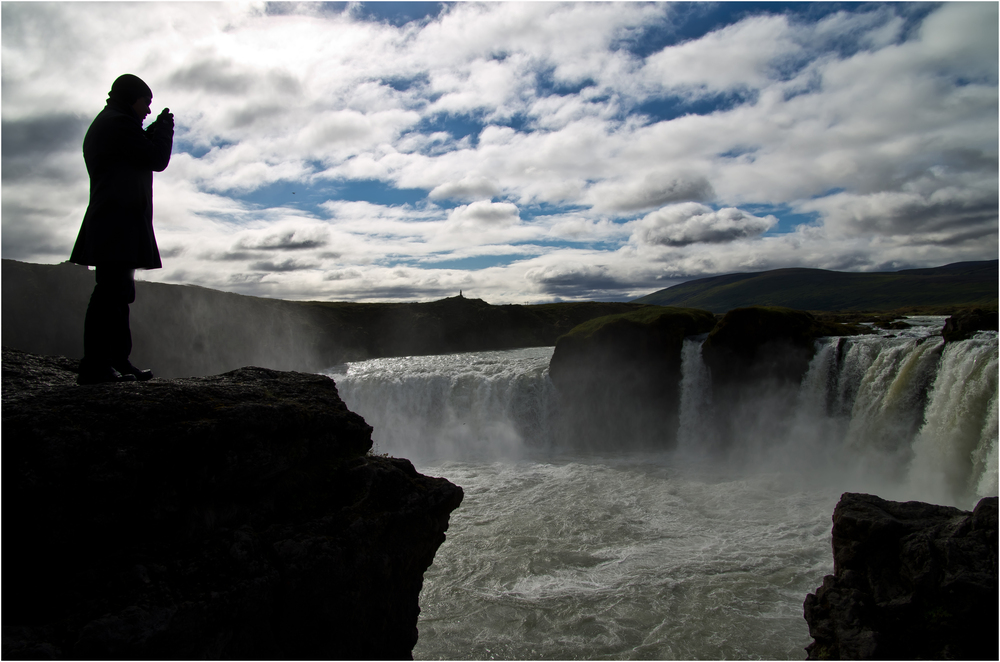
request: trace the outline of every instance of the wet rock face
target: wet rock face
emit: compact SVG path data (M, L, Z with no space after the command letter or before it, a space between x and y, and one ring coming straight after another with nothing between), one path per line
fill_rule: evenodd
M715 317L707 311L669 307L651 307L629 313L606 316L582 324L558 339L550 364L550 376L560 395L564 417L561 422L563 438L577 444L605 448L611 443L621 448L633 445L660 447L673 443L678 425L682 351L685 337L706 333L715 325Z
M968 339L975 335L976 331L987 330L998 330L998 311L986 311L977 308L970 311L963 311L948 318L942 330L942 335L946 341L950 342Z
M763 379L797 383L805 373L814 352L814 341L823 336L855 335L857 330L847 325L821 321L808 312L775 307L758 306L731 310L725 314L706 339L703 351L704 358L711 371L715 382L725 386L744 381L751 375L756 382Z
M417 639L418 598L423 575L444 538L450 512L460 505L463 491L446 480L419 475L407 460L369 456L371 428L342 404L333 381L323 376L247 368L212 377L84 386L75 385L75 361L3 350L4 611L3 658L215 658L409 658Z
M998 659L997 497L983 498L973 512L918 502L890 502L871 495L845 493L838 504L833 515L833 543L835 574L825 577L822 587L805 599L804 612L814 642L807 647L808 659Z

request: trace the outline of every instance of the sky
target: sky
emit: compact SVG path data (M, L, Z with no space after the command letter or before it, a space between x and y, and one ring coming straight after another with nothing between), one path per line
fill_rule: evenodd
M88 203L89 185L80 145L117 75L132 72L153 89L152 119L166 106L176 118L170 167L154 176L154 224L164 268L138 272L137 278L284 299L338 301L431 301L460 293L496 304L586 300L625 301L699 277L791 267L852 271L888 271L998 258L998 3L949 3L513 3L113 3L4 2L2 11L2 211L2 257L49 265L67 261Z

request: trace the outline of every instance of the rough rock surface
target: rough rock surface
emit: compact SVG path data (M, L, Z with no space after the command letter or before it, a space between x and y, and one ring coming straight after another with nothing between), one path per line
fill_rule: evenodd
M583 323L558 339L550 363L550 376L560 395L566 413L564 438L585 444L589 441L606 448L609 439L620 444L668 444L676 433L678 417L681 353L685 337L706 333L715 325L715 316L703 310L668 307L652 307L628 313L606 316Z
M196 658L409 658L417 639L418 598L424 572L445 537L449 515L461 502L462 490L445 480L418 475L408 460L369 456L371 428L341 402L334 381L318 375L245 368L214 377L76 386L73 360L31 355L3 349L4 610L3 658L191 659Z
M998 659L997 497L983 498L972 512L918 502L891 502L872 495L844 493L834 512L832 529L835 574L826 577L816 593L807 595L803 609L814 642L807 647L808 659Z
M852 326L820 320L808 312L777 307L748 307L729 311L712 330L703 346L703 357L712 372L713 382L720 384L742 380L750 373L756 381L766 378L797 383L805 372L814 353L814 340L824 336L856 335L860 331Z
M963 311L948 318L942 330L942 335L947 342L963 340L970 338L978 331L985 330L998 330L998 311L986 311L977 308L970 311Z

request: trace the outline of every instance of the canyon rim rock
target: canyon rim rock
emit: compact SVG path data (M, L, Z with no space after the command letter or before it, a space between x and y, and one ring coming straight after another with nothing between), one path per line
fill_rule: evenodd
M708 333L717 321L712 313L695 309L653 306L626 313L605 316L585 322L558 339L550 363L550 376L559 393L566 414L561 424L566 428L563 437L604 448L610 439L622 447L629 445L668 445L672 443L678 426L682 352L685 337Z
M986 330L998 330L998 311L987 311L977 308L972 310L959 312L948 318L942 330L942 335L947 342L952 342L971 338L977 331Z
M462 501L462 489L443 479L419 475L408 460L370 455L371 427L344 405L331 378L248 367L212 377L76 386L73 360L3 349L4 608L3 658L146 659L244 658L255 659L408 659L417 640L418 599L424 573L445 538L449 515Z
M809 312L777 307L756 306L735 309L726 313L711 331L703 346L703 356L712 373L714 383L722 386L745 380L748 374L758 381L763 378L797 383L806 371L815 351L814 343L818 337L856 335L861 331L855 326L821 320Z
M972 512L919 502L891 502L872 495L845 493L834 510L832 532L835 574L824 577L823 586L804 600L804 614L814 641L807 647L808 659L998 659L997 497L983 498Z

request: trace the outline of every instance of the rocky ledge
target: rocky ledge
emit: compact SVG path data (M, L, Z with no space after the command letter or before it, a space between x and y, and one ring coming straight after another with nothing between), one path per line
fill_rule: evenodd
M808 659L998 659L998 584L998 497L983 498L972 512L918 502L891 502L872 495L845 493L834 510L832 531L835 574L825 577L822 587L805 599L804 612L814 642L807 647Z
M249 367L212 377L76 386L75 361L3 349L3 458L4 506L3 658L8 659L381 658L409 658L417 639L418 600L423 575L445 537L449 515L462 502L463 490L443 479L419 475L408 460L371 456L371 428L341 402L334 381L322 376Z

